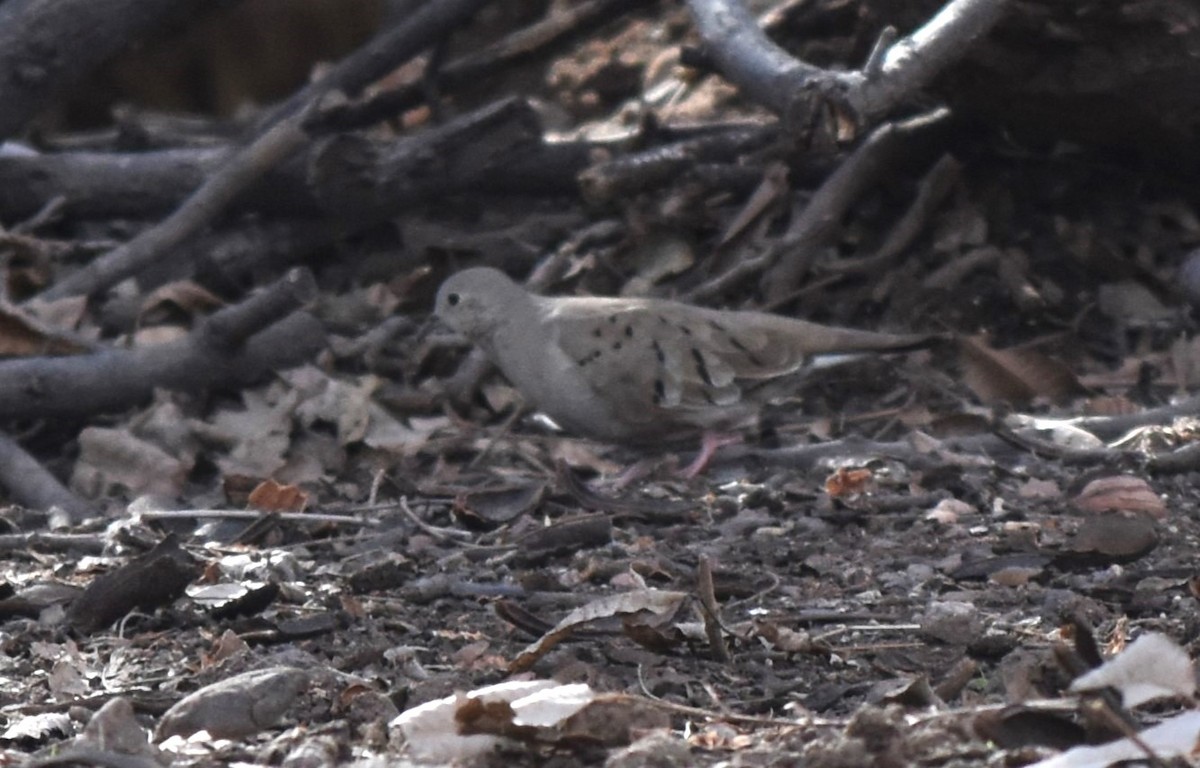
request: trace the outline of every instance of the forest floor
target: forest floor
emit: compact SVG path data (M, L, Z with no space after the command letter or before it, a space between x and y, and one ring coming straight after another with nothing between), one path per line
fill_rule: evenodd
M1002 128L949 118L860 191L796 289L770 299L755 270L711 293L696 289L777 245L843 153L812 163L776 137L707 174L706 158L689 158L651 188L577 195L455 193L307 257L322 292L313 309L332 341L315 360L248 389L199 396L159 390L152 403L87 425L74 440L51 428L27 443L84 498L109 500L104 516L76 522L9 553L0 674L6 760L51 763L68 742L183 763L449 760L468 740L407 731L392 719L417 705L516 679L585 683L597 699L536 729L504 709L446 705L474 730L507 737L468 763L486 765L962 766L1031 764L1072 746L1115 738L1176 713L1167 705L1131 714L1111 697L1088 700L1067 692L1071 679L1145 635L1161 632L1188 649L1200 629L1195 553L1200 543L1195 403L1185 399L1200 369L1189 300L1199 270L1185 266L1200 237L1195 203L1157 167L1063 143L1017 143ZM470 358L468 346L427 322L439 281L477 263L499 266L519 278L544 269L550 294L668 294L727 308L760 308L834 325L953 334L958 340L939 349L860 359L820 371L697 478L678 475L697 446L619 447L563 434L525 411L511 385ZM664 126L762 125L768 118L718 77L679 64L681 44L696 45L684 6L651 4L454 92L460 110L509 94L533 99L546 129L561 140L612 140L613 159L652 142ZM134 564L141 589L177 578L187 594L164 604L135 590L134 611L118 621L99 607L102 575ZM158 747L121 748L95 735L95 711L121 696L139 724L158 728ZM139 318L199 313L207 296L178 285L144 305ZM207 710L164 713L185 694L230 679L241 685ZM825 56L854 60L870 37L854 23L826 39ZM46 526L44 515L12 510L12 534ZM405 115L404 129L418 131L435 116L420 108ZM801 31L821 16L794 3ZM617 480L638 461L646 471L628 484ZM214 738L186 740L194 719ZM905 247L888 249L906 222Z

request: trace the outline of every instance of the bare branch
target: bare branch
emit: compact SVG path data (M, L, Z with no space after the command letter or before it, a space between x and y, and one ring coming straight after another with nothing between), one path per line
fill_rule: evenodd
M1003 16L1010 0L951 0L927 25L889 45L895 31L886 31L863 69L842 72L820 69L797 59L769 40L740 0L688 0L698 28L723 74L754 100L786 119L813 112L810 101L815 96L833 99L848 108L856 125L868 125L917 93L950 64L964 56L973 42L992 28Z
M148 400L154 389L162 387L186 391L246 385L272 371L299 365L325 346L324 326L309 314L292 311L309 301L315 289L310 273L295 269L288 277L239 304L220 311L182 340L133 350L117 349L75 357L27 358L0 362L0 418L79 418L124 409Z

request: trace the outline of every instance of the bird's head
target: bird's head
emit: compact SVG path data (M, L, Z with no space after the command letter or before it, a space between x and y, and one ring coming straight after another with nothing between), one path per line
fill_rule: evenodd
M480 266L456 273L443 282L439 290L434 313L444 324L476 341L487 339L497 327L528 304L529 296L524 289L498 270Z

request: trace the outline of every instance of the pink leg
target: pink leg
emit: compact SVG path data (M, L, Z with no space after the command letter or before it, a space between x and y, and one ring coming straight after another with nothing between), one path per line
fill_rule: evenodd
M626 469L615 479L612 486L614 490L623 490L637 481L649 475L655 464L655 461L650 459L642 459L637 462Z
M691 479L704 472L719 449L724 446L740 443L742 439L741 435L714 433L716 432L705 431L702 436L700 449L696 457L681 473L684 478Z

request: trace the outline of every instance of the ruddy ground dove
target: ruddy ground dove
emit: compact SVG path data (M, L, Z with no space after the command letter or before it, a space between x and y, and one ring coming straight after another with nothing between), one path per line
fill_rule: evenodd
M549 297L531 293L494 268L471 268L449 277L440 288L435 311L443 322L478 345L532 406L572 433L614 443L646 443L697 434L733 430L751 420L767 399L782 394L772 384L800 371L813 356L869 351L898 351L927 345L937 337L929 335L898 335L826 326L763 312L709 309L670 300L649 298Z

